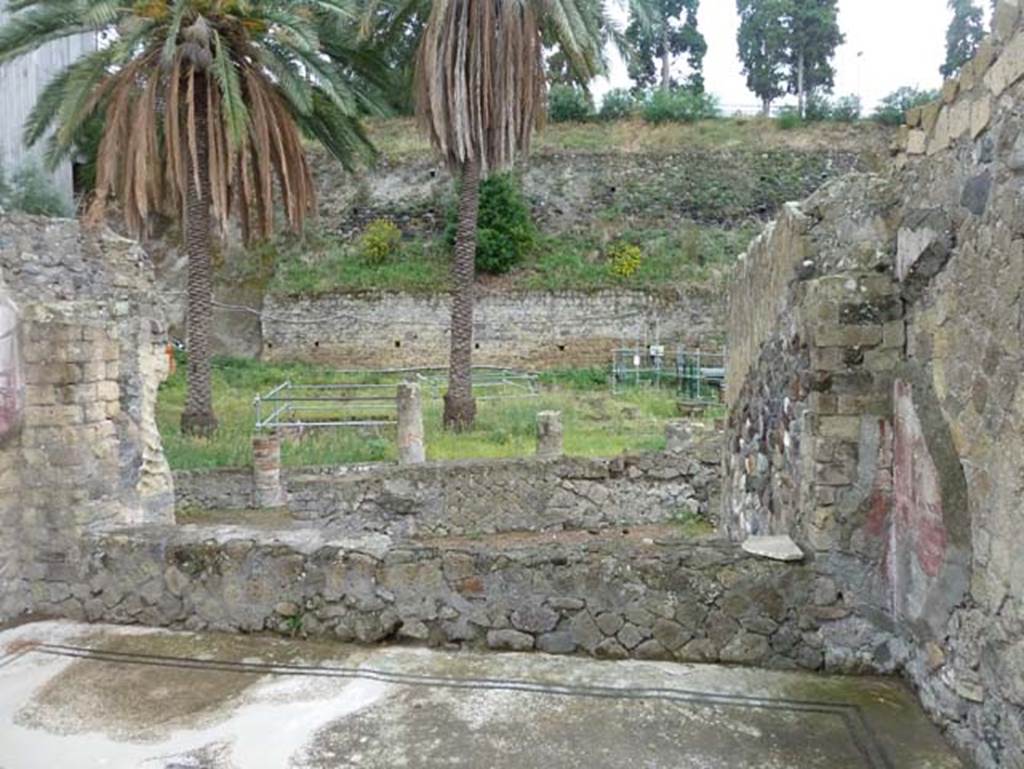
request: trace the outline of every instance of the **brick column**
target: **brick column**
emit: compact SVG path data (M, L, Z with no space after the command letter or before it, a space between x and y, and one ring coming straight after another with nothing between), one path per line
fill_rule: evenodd
M254 503L257 508L263 509L284 507L287 503L287 494L281 480L280 438L274 433L254 436L252 441L253 451L253 471Z

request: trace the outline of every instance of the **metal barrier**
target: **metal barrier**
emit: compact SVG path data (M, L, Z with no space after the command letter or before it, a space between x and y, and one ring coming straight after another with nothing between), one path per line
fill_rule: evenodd
M622 348L614 351L611 372L611 388L617 394L627 387L648 386L670 386L676 388L682 402L705 404L718 402L724 389L725 371L725 354L678 348L673 356L666 354L663 346L653 345L646 348Z
M287 381L269 392L254 399L255 429L259 431L287 428L338 427L373 427L394 424L396 420L396 404L397 384L297 384Z
M472 371L474 396L477 401L502 400L510 400L535 397L539 396L538 374L491 367L474 367ZM417 379L425 396L437 399L441 399L447 388L448 379L446 372L432 375L417 374Z
M397 389L400 382L363 384L357 383L303 384L287 381L262 395L257 395L253 402L256 432L284 429L297 429L331 427L377 427L393 425L397 420ZM473 387L477 401L506 400L537 397L539 393L538 377L535 373L488 367L473 367ZM402 371L403 380L419 383L423 399L440 400L447 388L447 374L439 369L410 369ZM361 375L375 376L383 372L365 371Z

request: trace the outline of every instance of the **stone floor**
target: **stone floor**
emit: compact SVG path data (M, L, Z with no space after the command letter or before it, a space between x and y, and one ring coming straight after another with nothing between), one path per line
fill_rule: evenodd
M900 682L874 678L849 679L726 667L637 662L606 662L553 656L430 651L403 647L365 648L258 637L184 633L43 621L0 631L0 768L7 769L38 767L142 767L147 769L472 767L476 769L531 769L535 767L739 769L943 769L961 766Z

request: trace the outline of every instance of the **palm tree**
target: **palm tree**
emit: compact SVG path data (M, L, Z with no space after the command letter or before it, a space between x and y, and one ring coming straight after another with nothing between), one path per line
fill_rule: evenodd
M315 210L315 193L302 135L316 139L346 165L371 148L356 117L374 104L374 94L354 89L351 82L372 83L379 74L374 56L358 48L348 0L9 0L10 21L0 30L0 65L56 39L83 33L103 34L105 44L59 73L41 93L25 127L25 143L33 144L49 134L48 159L54 165L74 149L76 135L89 119L101 114L104 119L96 166L96 190L89 217L99 222L113 198L130 232L141 236L154 213L181 218L188 261L187 305L188 393L180 424L184 433L207 436L217 427L212 405L209 339L212 317L212 268L213 227L224 233L235 218L245 239L271 237L278 208L286 226L297 231Z
M476 237L480 182L490 172L508 167L528 151L532 132L545 115L545 79L543 53L546 42L559 44L586 81L601 69L600 33L593 13L581 12L588 0L434 0L417 54L415 91L417 116L435 148L460 181L457 230L452 268L453 288L448 392L444 399L444 426L459 431L472 427L476 411L471 374Z

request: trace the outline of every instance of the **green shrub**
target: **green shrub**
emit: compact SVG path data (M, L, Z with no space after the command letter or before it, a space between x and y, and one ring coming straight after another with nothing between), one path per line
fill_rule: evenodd
M778 110L777 123L781 130L791 130L800 126L803 122L800 117L798 107L786 105Z
M826 95L815 91L812 91L807 94L804 108L804 121L809 123L822 122L831 120L832 116L832 104Z
M643 252L636 244L620 241L610 247L607 254L611 273L618 278L627 279L633 276L642 266Z
M939 95L937 91L919 89L912 87L902 87L884 97L873 115L872 119L884 125L896 126L904 124L906 112L911 109L929 103L938 99Z
M717 98L711 94L693 89L681 88L668 91L656 89L648 95L643 105L642 112L643 119L648 123L657 124L668 122L691 122L718 117L719 113Z
M57 189L50 177L35 163L27 163L18 168L8 183L0 178L0 208L35 215L58 217L67 217L73 213L69 204Z
M478 272L490 274L503 274L509 271L525 257L535 243L536 231L532 222L530 208L521 191L518 178L508 172L492 175L482 182L481 187L477 234L476 267ZM458 216L457 203L449 207L446 239L451 247L455 244Z
M550 120L555 123L566 122L583 122L593 117L593 106L589 94L581 88L575 86L556 84L551 86L548 97L548 108Z
M401 242L402 234L397 225L391 219L376 219L369 223L360 237L358 246L361 257L367 264L380 265L387 261L397 250Z
M636 98L626 89L614 89L605 94L598 116L601 120L610 121L627 118L633 115L637 108Z
M832 104L830 112L830 119L836 122L851 123L858 121L861 117L862 111L862 106L860 98L855 95L850 95L837 98Z

